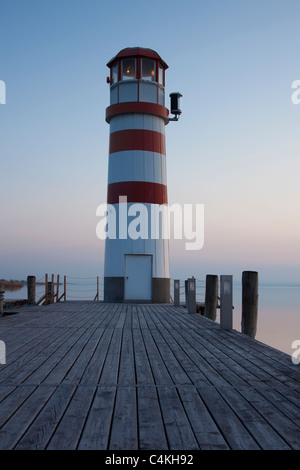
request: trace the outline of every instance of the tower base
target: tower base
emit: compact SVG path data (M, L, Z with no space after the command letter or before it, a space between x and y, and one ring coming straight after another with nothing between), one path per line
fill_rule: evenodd
M152 278L152 294L151 299L142 299L136 298L130 299L125 299L125 281L124 277L104 277L104 302L107 303L150 303L170 303L170 278Z

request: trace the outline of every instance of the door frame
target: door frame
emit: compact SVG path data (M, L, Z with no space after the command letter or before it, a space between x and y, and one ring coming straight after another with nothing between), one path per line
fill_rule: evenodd
M135 254L130 253L126 253L125 255L124 253L124 302L133 303L152 303L153 295L152 274L153 276L153 256L152 254L144 253L133 253ZM150 257L151 273L151 278L150 276L151 284L150 282L151 294L151 298L149 299L127 299L126 296L126 257L128 256L139 256Z

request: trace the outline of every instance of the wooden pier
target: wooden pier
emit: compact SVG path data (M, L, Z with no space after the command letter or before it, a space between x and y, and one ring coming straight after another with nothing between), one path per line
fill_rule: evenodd
M0 340L6 344L6 364L0 365L0 449L44 449L151 450L246 449L273 449L277 450L300 449L300 366L292 363L291 357L236 331L223 331L217 323L198 314L188 314L185 308L171 305L144 305L108 304L90 301L67 301L46 306L30 306L19 309L18 314L0 317Z

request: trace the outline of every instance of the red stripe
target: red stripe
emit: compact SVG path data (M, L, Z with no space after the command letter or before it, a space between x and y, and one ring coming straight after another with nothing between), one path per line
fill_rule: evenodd
M127 203L140 203L163 204L167 204L167 186L158 183L148 182L139 182L125 182L113 183L108 185L107 202L109 204L115 204L119 203L119 196L127 196Z
M143 102L126 102L122 103L117 103L106 108L106 121L109 123L112 117L122 114L135 113L150 114L158 116L164 119L166 125L169 121L169 110L165 107L161 105L155 103Z
M165 147L165 138L164 134L154 131L142 129L126 129L128 130L117 131L110 134L110 141L109 152L110 154L121 151L130 150L142 150L156 152L164 155L166 154Z

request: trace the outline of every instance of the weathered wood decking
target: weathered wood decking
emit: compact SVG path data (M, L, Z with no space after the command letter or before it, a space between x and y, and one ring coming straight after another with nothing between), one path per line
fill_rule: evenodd
M164 305L114 305L97 302L65 302L44 307L31 307L20 309L18 314L0 318L0 339L6 343L6 365L0 365L0 449L148 449L152 450L241 449L300 449L300 366L293 365L290 357L234 331L228 332L220 330L219 325L197 314L189 316L184 308Z

